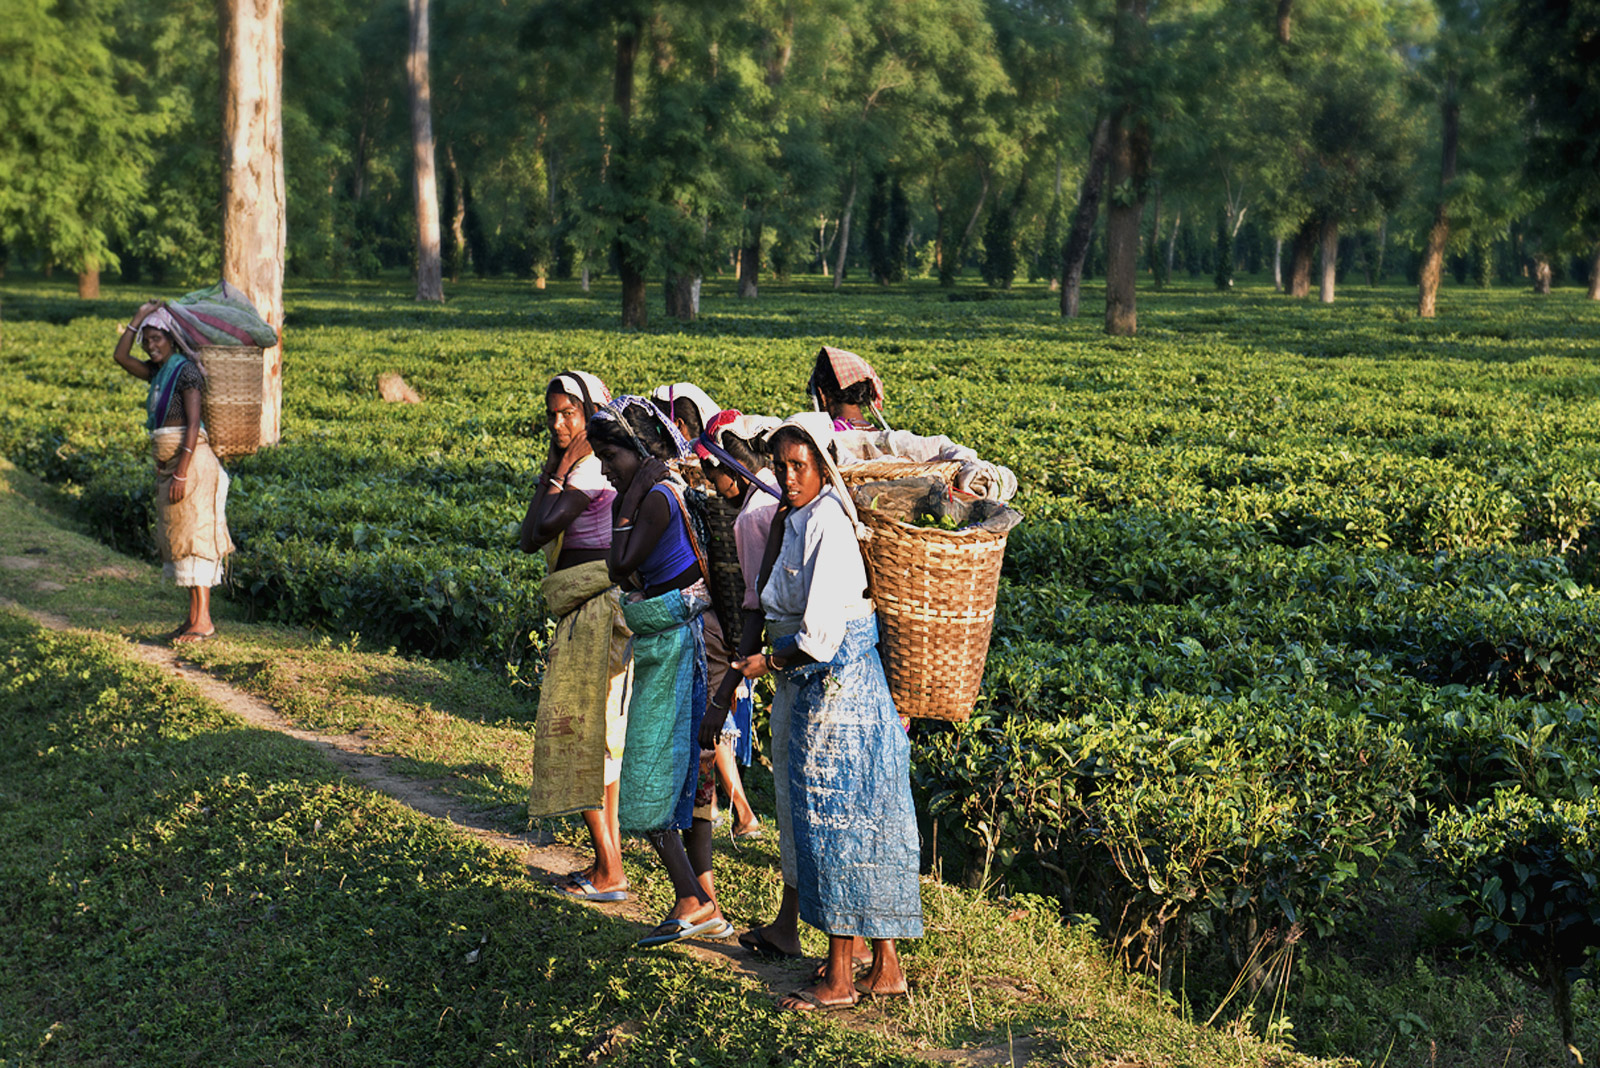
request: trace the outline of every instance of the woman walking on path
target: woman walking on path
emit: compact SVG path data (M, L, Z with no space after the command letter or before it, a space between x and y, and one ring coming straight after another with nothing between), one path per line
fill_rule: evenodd
M529 805L531 819L582 812L595 849L595 862L560 885L563 892L591 901L626 900L628 886L621 860L618 818L619 784L626 731L626 707L631 677L630 635L623 617L620 593L605 562L611 546L613 490L587 440L588 418L611 397L599 377L571 370L551 378L544 397L551 440L539 482L520 529L519 547L524 553L544 549L547 567L542 590L547 607L557 619L540 694Z
M603 407L589 422L589 438L606 476L617 491L609 565L612 579L631 588L622 601L626 621L634 636L634 683L628 707L628 731L620 787L620 826L646 833L667 871L677 899L664 921L637 944L654 947L692 936L723 938L733 932L716 903L712 876L711 821L693 816L700 770L698 735L706 701L706 668L702 618L709 605L705 556L680 484L663 460L687 457L689 446L673 425L646 399L624 396Z
M152 301L141 306L123 331L112 356L118 365L134 376L149 383L146 420L156 471L155 502L157 514L156 537L165 576L190 592L187 618L167 636L176 644L203 641L216 633L210 610L210 589L223 581L225 557L235 549L227 527L225 510L229 479L210 446L201 415L202 368L190 359L185 332L162 304ZM150 359L141 361L132 357L132 346L138 341Z
M786 888L792 887L799 917L829 934L829 956L814 985L779 1000L780 1007L801 1011L852 1005L860 996L897 997L908 990L893 940L922 935L918 841L909 783L909 743L893 705L877 649L878 636L853 503L839 475L830 418L824 413L806 413L789 418L771 437L774 466L784 493L785 511L779 519L782 538L761 595L772 650L740 660L735 666L750 679L775 670L778 688L772 714L775 778L787 780L779 802L779 834L794 844L782 857ZM853 983L853 944L857 937L872 940L872 962L861 983Z

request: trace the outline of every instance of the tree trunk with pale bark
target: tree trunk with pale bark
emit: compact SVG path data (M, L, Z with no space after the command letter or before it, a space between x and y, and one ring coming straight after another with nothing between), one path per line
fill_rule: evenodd
M845 201L837 236L838 250L832 287L836 290L841 287L848 253L851 224L854 202L856 198L858 183L858 162L853 161L851 166L848 191Z
M429 72L429 0L408 0L410 23L410 44L407 61L407 77L411 109L415 216L417 228L417 261L416 300L443 301L439 213L435 167L435 149L432 129Z
M1439 199L1428 235L1420 272L1418 314L1419 318L1435 318L1437 295L1442 276L1443 259L1450 232L1451 223L1446 195L1448 184L1454 179L1456 170L1460 106L1455 94L1455 77L1452 73L1447 79L1441 110L1442 118L1442 143Z
M1552 292L1553 278L1553 270L1550 260L1545 255L1539 255L1534 258L1533 277L1534 281L1533 288L1534 293L1540 295L1548 295Z
M697 320L702 282L702 276L696 273L668 274L664 287L665 306L668 315L683 322L691 322Z
M241 291L279 336L281 342L264 353L261 444L274 444L281 438L283 283L286 237L286 221L282 110L283 0L219 0L222 119L223 278Z
M1330 214L1324 217L1321 229L1321 280L1319 297L1321 303L1328 304L1335 303L1336 274L1338 261L1339 224L1336 218Z
M1591 260L1590 271L1587 292L1588 299L1595 301L1600 301L1600 242L1597 242Z
M1068 237L1062 252L1062 280L1060 300L1060 315L1066 318L1076 318L1079 313L1082 276L1099 209L1108 164L1111 122L1109 116L1102 116L1097 122L1091 142L1089 162L1081 186Z

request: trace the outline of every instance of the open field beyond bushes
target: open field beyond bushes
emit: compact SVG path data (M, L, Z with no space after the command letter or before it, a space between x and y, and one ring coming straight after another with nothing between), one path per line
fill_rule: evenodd
M824 342L858 351L883 374L894 426L948 435L1017 471L1026 523L1012 533L982 700L971 723L914 727L914 773L931 871L994 896L1042 895L1201 1022L1213 1015L1314 1054L1396 1064L1559 1064L1548 1000L1474 947L1512 943L1538 903L1538 871L1474 901L1519 804L1559 829L1554 857L1589 889L1558 907L1600 925L1593 791L1600 739L1600 308L1573 292L1445 290L1439 320L1416 321L1410 289L1345 287L1333 307L1291 302L1258 285L1223 294L1191 285L1141 295L1139 338L1105 339L1092 294L1083 320L1063 324L1050 294L1032 287L996 299L978 289L769 286L751 303L713 279L698 324L617 332L615 291L463 284L444 307L417 307L403 282L296 287L287 294L284 443L232 464L233 601L242 615L441 665L530 708L546 622L537 591L543 565L512 550L545 441L539 424L545 378L568 366L597 372L617 393L693 379L725 406L784 415L800 406L811 354ZM148 291L80 303L61 284L5 281L0 455L55 487L77 521L112 548L147 557L152 519L142 425L143 388L109 360L116 327ZM1588 980L1573 987L1580 1049L1600 1056L1600 1007ZM523 783L489 774L466 793L514 821ZM14 659L90 658L93 649L48 648L8 623ZM396 370L425 398L418 406L381 404L375 381ZM196 804L259 806L263 795L225 778ZM333 804L333 786L304 785L296 811ZM306 862L336 867L345 846L323 839ZM500 892L451 885L489 910ZM136 947L104 945L108 957L144 961Z

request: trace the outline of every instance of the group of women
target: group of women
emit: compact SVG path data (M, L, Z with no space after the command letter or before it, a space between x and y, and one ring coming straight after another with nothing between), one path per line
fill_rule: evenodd
M676 902L641 947L735 933L718 904L711 865L719 776L729 793L734 842L764 833L741 785L734 750L750 753L749 679L774 676L771 743L783 892L777 918L739 936L751 953L798 958L800 919L829 934L829 953L811 985L779 1001L797 1011L853 1005L862 996L901 996L908 990L893 942L921 935L919 847L909 785L909 742L892 702L877 648L878 631L859 539L865 535L840 472L840 465L885 455L960 462L957 488L1004 498L1016 490L1011 474L948 440L891 430L882 419L883 385L872 368L849 351L823 348L807 387L815 409L781 420L722 409L689 382L663 386L650 398L612 395L596 375L575 369L554 375L544 391L549 450L520 531L520 549L545 553L544 600L555 618L536 723L530 816L583 814L594 846L594 863L567 878L562 891L588 901L624 901L629 890L620 855L623 831L646 834L670 878ZM213 635L209 596L233 547L225 517L228 477L210 449L200 407L204 373L167 308L153 301L141 307L122 332L113 359L148 385L147 421L157 473L157 537L168 577L190 590L189 615L168 637L181 644ZM710 599L707 545L681 475L696 460L714 491L740 506L733 539L743 582L736 650Z
M734 934L717 901L711 863L718 771L730 791L735 839L760 832L738 779L730 743L748 739L749 717L729 717L746 680L774 676L771 749L784 891L776 919L742 934L739 943L757 954L798 957L800 919L829 934L829 953L811 985L779 1001L797 1011L853 1005L861 996L900 996L908 990L893 942L922 934L918 870L920 853L909 785L909 742L888 692L860 540L865 535L840 472L840 465L885 454L960 462L960 487L1001 497L1015 491L1010 474L949 441L894 432L882 423L883 385L867 363L843 350L823 348L808 387L815 409L780 420L721 409L692 383L663 386L649 398L612 395L594 374L568 370L550 378L544 398L551 444L520 534L521 549L546 553L545 599L556 620L537 719L530 816L583 813L596 851L593 864L569 877L562 891L589 901L623 901L629 890L620 859L621 832L646 834L672 882L676 903L640 946ZM730 649L708 590L709 560L682 474L696 459L715 492L740 505L733 538L744 583L737 649Z

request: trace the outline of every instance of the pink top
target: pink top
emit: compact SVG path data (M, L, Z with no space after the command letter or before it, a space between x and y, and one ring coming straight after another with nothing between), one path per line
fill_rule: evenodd
M582 490L589 498L590 504L567 529L562 544L563 549L609 549L611 545L612 514L611 507L616 492L602 474L599 459L591 453L577 462L569 471L565 480L565 488Z
M760 569L768 537L778 505L778 500L760 490L752 488L734 524L735 548L744 581L744 595L741 608L751 610L760 610ZM756 474L759 480L772 484L775 480L771 468L764 468Z

